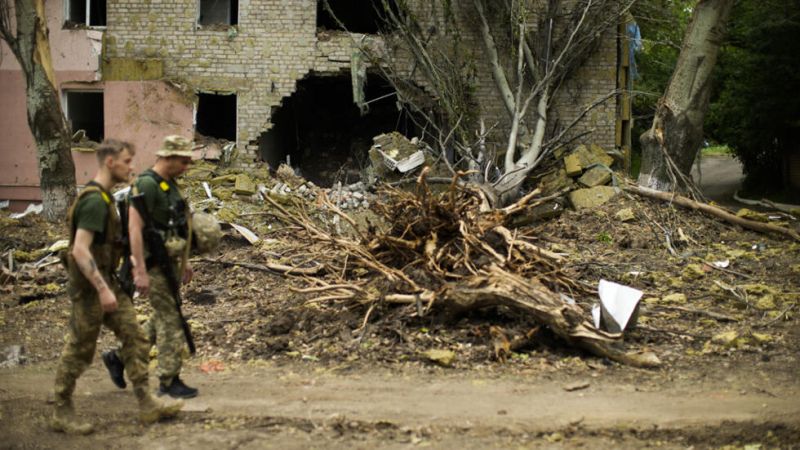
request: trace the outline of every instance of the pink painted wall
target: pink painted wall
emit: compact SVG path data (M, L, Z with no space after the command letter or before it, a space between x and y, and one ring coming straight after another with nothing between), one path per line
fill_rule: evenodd
M89 71L94 72L98 70L100 48L99 43L102 36L102 30L94 29L63 29L64 19L64 8L62 0L47 0L45 4L45 13L47 18L52 59L55 71ZM0 45L0 70L19 70L19 66L14 56L3 41Z
M193 131L193 104L189 103L173 88L160 81L136 82L100 82L98 69L102 30L62 30L64 13L62 0L46 1L46 11L50 33L50 42L58 89L87 89L104 91L104 136L132 142L138 149L135 164L137 173L153 164L159 144L164 136L177 133L191 138ZM0 43L0 199L11 199L16 210L31 201L41 201L35 143L27 123L24 77L14 56L4 43ZM84 184L94 176L97 166L94 154L73 151L77 184Z
M104 96L105 124L105 136L131 142L136 146L137 152L134 161L136 173L151 166L155 160L155 153L166 135L179 134L191 139L193 135L193 104L182 96L178 90L161 81L117 81L105 83Z
M178 134L191 138L193 134L193 106L174 88L161 81L129 82L122 81L106 82L76 83L76 80L87 79L88 72L58 72L57 78L71 80L59 83L60 89L90 88L95 90L102 89L104 93L104 136L128 141L136 145L135 169L137 173L153 164L155 160L155 153L164 137L171 134ZM23 75L20 71L0 71L0 155L0 198L27 202L40 200L38 188L38 174L35 143L28 127L27 121ZM76 168L76 182L83 185L94 176L97 166L94 153L72 152Z
M39 200L38 184L39 180L35 142L28 126L24 75L20 70L0 70L0 199L32 201ZM58 71L56 77L59 87L74 85L76 81L91 81L94 77L94 72L74 71ZM97 89L103 83L92 82L92 88ZM77 158L76 163L80 162L85 167L85 158ZM80 182L80 169L77 173ZM87 86L85 82L81 86Z
M25 88L24 77L14 56L4 42L0 42L0 199L18 200L22 203L40 200L39 183L35 144L27 123ZM101 46L102 30L62 30L64 13L62 0L53 0L45 3L50 41L51 53L59 89L69 82L92 82L99 79L97 71ZM87 172L87 164L96 165L85 154L76 159L79 182L87 178L82 174Z

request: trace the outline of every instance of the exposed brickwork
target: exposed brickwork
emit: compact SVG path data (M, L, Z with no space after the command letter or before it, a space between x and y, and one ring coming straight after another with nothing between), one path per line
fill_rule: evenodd
M256 141L261 133L269 129L271 110L294 92L297 82L312 71L321 74L349 71L353 39L361 39L361 35L348 36L341 33L326 33L318 37L316 27L316 0L239 0L238 27L215 30L199 29L196 24L198 0L109 0L105 52L105 56L119 58L162 58L164 78L185 83L199 91L235 92L237 96L237 139L242 164L248 164L257 158L258 147ZM580 72L577 78L563 87L556 101L560 123L568 123L586 103L613 90L615 86L617 50L614 32L608 32L599 51ZM475 56L476 96L488 125L499 120L499 131L508 128L508 115L497 94L488 64L484 63L482 45L475 26L464 26L463 42ZM594 129L593 135L582 140L609 147L614 145L616 106L612 99L607 105L590 113L580 130ZM474 23L474 18L458 17L466 23Z

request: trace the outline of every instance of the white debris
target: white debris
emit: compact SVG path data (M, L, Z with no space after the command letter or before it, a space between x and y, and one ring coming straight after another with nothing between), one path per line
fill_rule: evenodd
M8 216L12 219L18 219L26 216L31 213L36 214L40 214L43 210L43 204L29 204L25 211L21 213L14 213Z
M260 239L256 234L247 228L243 226L233 223L229 223L231 227L232 227L238 232L252 245L258 243Z
M592 312L596 328L601 328L601 326L607 331L614 333L622 332L629 325L634 325L638 311L638 305L643 293L636 289L609 281L601 279L598 286L598 293L600 298L599 315L593 310Z

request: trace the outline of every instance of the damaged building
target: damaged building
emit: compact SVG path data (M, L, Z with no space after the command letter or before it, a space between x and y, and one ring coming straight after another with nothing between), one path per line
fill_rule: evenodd
M136 171L151 165L162 137L171 133L195 137L199 156L218 158L235 143L235 163L245 167L264 160L273 166L288 160L308 178L323 185L337 178L355 182L355 169L364 164L372 136L396 130L412 138L423 131L400 107L391 85L365 63L357 44L369 39L380 45L378 16L368 2L329 0L334 16L316 0L55 0L46 2L54 69L63 109L73 131L84 130L85 137L73 147L78 184L84 184L93 175L96 165L90 142L110 137L131 141L137 146ZM25 203L39 199L35 144L26 122L24 77L8 48L3 46L0 62L0 163L5 169L0 175L0 198ZM627 86L629 53L619 28L607 31L593 56L563 88L556 105L563 122L577 116L584 106L620 87ZM630 107L625 94L592 110L578 126L593 132L584 139L607 148L627 149L630 141ZM509 120L495 88L489 64L476 64L476 100L483 116L499 122L500 131ZM472 45L477 53L483 51L475 27L466 26L465 45Z

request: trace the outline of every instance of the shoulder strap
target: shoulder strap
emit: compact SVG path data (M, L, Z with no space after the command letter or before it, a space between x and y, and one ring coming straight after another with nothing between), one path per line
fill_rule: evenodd
M158 185L162 191L166 193L170 190L170 185L165 179L152 169L147 169L139 175L142 176L152 178ZM138 195L139 191L138 187L134 183L133 188L133 195Z
M69 243L71 247L74 242L75 234L76 233L74 219L74 214L78 204L83 197L94 192L99 192L101 196L109 208L110 210L113 205L110 197L98 184L93 181L91 181L79 192L77 197L72 204L68 212L68 225L70 233ZM113 211L109 210L109 218L107 222L109 224L112 219L110 215Z

